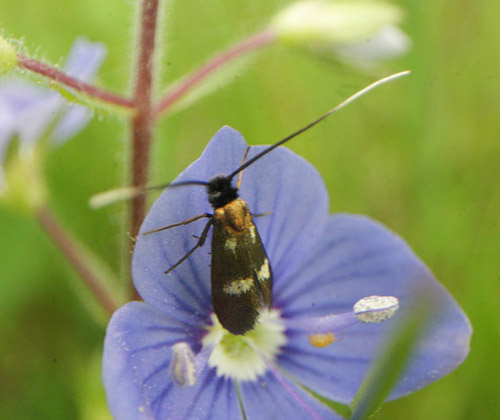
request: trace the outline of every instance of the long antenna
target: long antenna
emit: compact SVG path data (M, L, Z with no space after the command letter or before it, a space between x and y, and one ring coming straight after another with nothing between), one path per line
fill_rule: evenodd
M410 71L402 71L383 78L376 81L362 89L328 111L319 118L274 144L265 149L244 163L238 168L231 173L228 177L230 179L262 157L281 145L287 142L295 137L311 128L332 114L340 110L368 92L381 85L399 78L410 74Z
M92 196L89 201L89 205L94 208L100 208L119 201L132 199L139 196L146 194L151 191L168 188L166 187L173 188L183 186L195 185L208 186L209 182L205 181L191 180L183 181L158 185L141 187L136 187L132 186L114 189L112 190L103 192Z
M227 177L231 179L240 172L271 151L311 128L332 114L338 111L373 89L386 83L405 76L409 75L411 71L402 71L380 79L360 90L327 112L317 119L272 145L267 148L242 164ZM197 185L206 186L210 183L206 181L191 180L146 187L127 187L115 189L94 195L90 200L89 204L95 208L99 208L108 205L117 201L131 199L144 194L152 190L177 187L189 185Z

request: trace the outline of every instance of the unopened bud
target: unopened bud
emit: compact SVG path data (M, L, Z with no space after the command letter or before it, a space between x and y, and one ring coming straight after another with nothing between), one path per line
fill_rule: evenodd
M47 197L45 182L40 169L42 163L40 148L26 148L23 150L19 150L19 145L16 139L10 140L8 154L7 152L2 163L2 171L0 178L0 198L3 203L10 207L27 214L33 215L46 203Z
M4 38L0 36L0 76L8 72L17 66L18 59L17 58L17 54L12 44Z
M307 1L295 3L278 14L271 23L271 27L278 33L279 38L286 42L301 44L311 44L316 45L327 44L331 47L337 45L359 42L373 35L383 27L400 23L403 16L401 9L391 4L381 2L363 1L319 1Z

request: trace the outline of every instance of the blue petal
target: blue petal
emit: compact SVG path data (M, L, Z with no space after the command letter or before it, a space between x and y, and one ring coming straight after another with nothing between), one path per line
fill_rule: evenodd
M177 342L184 341L196 348L200 339L193 331L144 303L133 302L124 306L113 315L106 333L103 361L103 379L107 394L108 405L114 418L118 420L171 419L202 419L239 418L240 412L236 392L231 381L215 377L215 370L207 368L199 373L197 383L194 387L178 388L173 384L168 372L168 368L171 356L171 346Z
M178 420L182 419L191 420L202 420L241 419L243 418L239 404L237 393L233 381L222 377L217 377L214 369L207 369L199 375L197 385L187 388L180 388L174 387L168 398L165 398L154 418L157 419L167 419Z
M0 159L3 159L3 153L9 141L14 135L18 135L22 144L29 145L36 143L46 131L56 115L60 105L59 95L50 93L45 90L27 82L16 80L11 80L0 86L0 112L2 115L0 121Z
M250 420L276 420L280 419L287 420L308 420L316 418L321 419L343 419L338 415L286 378L282 377L281 379L284 383L280 383L273 373L269 372L257 381L247 382L242 382L240 385L241 396L246 416ZM301 402L299 403L296 397L300 398Z
M105 44L97 42L91 42L86 38L82 37L78 37L73 44L72 48L66 61L65 68L68 74L82 81L90 81L94 78L104 59L107 51Z
M319 174L313 167L292 152L284 148L279 148L244 170L240 192L253 214L272 212L272 214L255 218L255 222L265 245L279 286L280 273L284 273L297 263L298 255L305 255L319 237L327 218L327 195ZM135 249L132 268L134 283L144 300L163 311L174 311L196 322L207 322L210 311L210 250L211 234L207 239L207 243L168 275L163 273L184 255L197 241L192 235L200 235L207 220L203 219L191 224L148 235L139 235ZM240 166L247 147L241 135L230 127L223 127L212 139L200 158L188 167L174 182L189 180L207 181L217 174L229 174ZM141 227L141 233L187 219L201 213L213 211L207 201L207 195L202 185L167 189L154 204ZM249 159L264 148L260 146L251 148Z
M349 311L357 300L368 295L395 295L400 301L400 315L409 308L411 300L417 290L424 289L440 300L440 313L432 320L432 328L421 342L404 377L391 394L392 399L414 391L447 374L462 362L468 353L471 328L466 316L446 290L437 282L427 268L410 249L403 240L383 226L363 216L338 215L331 217L319 242L302 265L295 267L295 272L283 282L284 287L276 290L275 300L282 309L284 317L325 315L329 313L340 313ZM379 324L359 324L340 333L336 343L322 349L311 346L302 334L290 334L290 340L279 359L280 365L307 386L325 396L346 403L351 401L377 352L399 316Z
M81 81L89 82L93 80L106 55L106 46L102 43L93 43L82 37L78 37L75 41L65 66L67 73ZM53 137L56 141L61 142L76 135L87 124L91 117L92 111L80 105L69 104L61 117L52 134Z

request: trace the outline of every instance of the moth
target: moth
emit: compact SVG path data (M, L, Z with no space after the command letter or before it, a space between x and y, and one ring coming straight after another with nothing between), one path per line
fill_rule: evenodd
M149 234L191 223L202 218L209 219L194 247L164 273L168 273L188 258L197 249L204 245L211 227L213 231L211 245L211 294L213 309L222 326L233 334L237 335L245 333L253 328L261 311L271 307L273 278L271 266L266 251L247 204L239 195L238 191L241 183L242 170L265 153L261 153L242 165L229 175L219 175L207 181L189 181L170 184L175 187L187 185L206 185L208 200L214 210L213 213L204 213L184 221L145 232ZM240 175L235 186L231 185L236 174ZM247 147L244 161L249 150Z

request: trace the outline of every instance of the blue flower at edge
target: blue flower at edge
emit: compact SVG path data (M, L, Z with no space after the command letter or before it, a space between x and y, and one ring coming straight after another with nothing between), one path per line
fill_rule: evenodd
M317 171L309 164L286 148L278 148L244 171L240 193L253 214L272 213L254 220L268 254L274 273L273 307L279 310L286 325L297 319L352 312L352 306L361 298L372 295L397 296L403 314L417 288L424 287L440 300L440 309L403 376L390 395L391 399L408 394L447 374L462 362L468 354L471 328L465 314L403 240L383 226L363 216L341 214L329 215L326 189ZM202 369L194 386L182 388L175 386L169 373L172 345L186 342L196 354L202 350L202 340L211 324L210 281L210 239L185 262L167 275L163 273L193 246L207 220L201 220L192 224L137 238L132 267L133 281L144 302L130 302L116 312L108 326L104 348L103 375L110 410L115 419L231 419L242 418L234 379L218 375L215 367ZM272 362L284 376L269 369L256 380L238 383L241 401L248 419L311 418L311 412L318 418L340 418L296 385L301 384L326 397L342 403L351 402L378 350L397 321L392 319L378 324L357 323L342 331L338 341L325 348L312 347L305 332L292 329L285 330L287 341ZM176 180L207 180L220 173L228 174L240 165L247 145L239 133L225 126L212 139L200 158L191 164ZM183 220L204 212L212 213L204 188L196 186L166 190L154 204L140 230L144 232ZM261 151L263 146L251 147L249 157Z
M3 159L3 156L8 143L14 136L18 136L21 144L29 146L36 143L45 136L49 135L56 142L60 143L76 135L89 121L92 111L80 105L69 104L57 93L44 88L33 82L19 79L8 79L0 85L0 163ZM70 75L82 81L92 81L106 54L106 48L104 44L91 42L81 36L75 40L65 65L65 72Z

